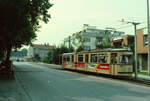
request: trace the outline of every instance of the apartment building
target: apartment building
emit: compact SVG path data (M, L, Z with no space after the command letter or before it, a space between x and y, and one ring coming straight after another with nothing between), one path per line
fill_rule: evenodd
M124 32L115 31L111 30L99 29L95 26L91 26L87 24L84 24L83 27L82 31L80 31L80 34L83 40L83 44L84 50L90 50L98 48L98 46L99 46L101 45L103 40L106 40L106 37L110 39L113 37L119 36L124 34ZM69 44L72 44L73 46L72 42L73 44L72 40L75 39L74 35L71 36L66 38L65 38L64 42L66 46L69 46ZM81 45L81 43L76 43L79 45Z

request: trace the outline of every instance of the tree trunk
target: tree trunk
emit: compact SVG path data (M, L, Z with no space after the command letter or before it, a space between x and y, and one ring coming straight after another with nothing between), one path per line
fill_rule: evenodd
M9 62L11 53L11 49L12 49L11 45L9 45L8 44L7 48L6 52L7 50L6 58L6 62Z

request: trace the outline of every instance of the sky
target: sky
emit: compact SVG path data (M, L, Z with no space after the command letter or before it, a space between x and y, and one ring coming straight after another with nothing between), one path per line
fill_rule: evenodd
M37 32L37 40L32 43L39 44L49 43L51 45L58 45L62 43L63 43L63 39L74 33L82 30L83 24L88 24L92 26L98 26L96 27L100 29L104 29L107 27L115 28L119 30L119 31L123 31L127 34L134 34L134 29L132 25L131 24L121 23L120 21L121 19L125 19L125 21L132 21L141 22L141 25L138 26L138 29L144 27L148 26L147 25L146 20L147 22L147 10L146 1L148 0L50 0L50 2L54 4L49 10L50 15L51 13L51 18L49 22L46 24L41 22L42 29L40 27L39 32Z

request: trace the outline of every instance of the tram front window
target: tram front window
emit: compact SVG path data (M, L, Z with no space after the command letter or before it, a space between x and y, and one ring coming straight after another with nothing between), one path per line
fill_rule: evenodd
M132 62L132 56L130 55L121 55L120 58L120 63L123 64L131 64Z

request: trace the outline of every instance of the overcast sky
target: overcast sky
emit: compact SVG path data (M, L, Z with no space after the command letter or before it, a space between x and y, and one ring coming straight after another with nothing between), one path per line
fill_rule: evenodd
M51 18L48 24L41 23L42 27L38 33L37 31L37 40L33 43L39 43L37 44L46 43L50 43L51 45L55 44L57 45L64 41L63 40L63 39L68 36L75 32L82 30L83 24L87 24L91 25L96 26L100 29L105 29L103 28L109 27L118 28L126 26L131 26L129 25L120 23L119 21L123 18L128 21L146 22L147 18L146 11L146 1L148 0L50 0L50 2L54 4L52 8L50 8L49 13L51 14ZM125 33L127 34L132 34L134 33L132 25L131 27L119 29L121 31L127 32ZM137 28L145 27L147 23L143 23Z

